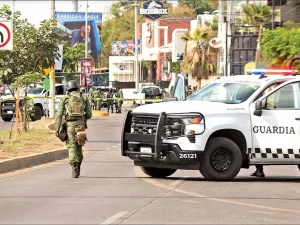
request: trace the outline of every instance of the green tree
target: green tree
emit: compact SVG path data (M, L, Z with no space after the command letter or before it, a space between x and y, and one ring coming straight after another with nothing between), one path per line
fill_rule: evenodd
M183 5L179 5L175 7L174 5L170 3L166 3L164 7L168 8L168 14L162 16L162 19L173 18L194 18L196 17L196 13L195 10L187 6Z
M253 32L257 32L259 29L260 24L263 22L267 22L271 20L271 15L272 15L271 11L267 5L263 4L259 3L261 4L243 4L242 7L243 11L245 15L243 16L241 16L240 20L241 24L248 24L248 26L252 26L255 28L251 28L255 31Z
M79 43L75 46L69 46L69 42L65 41L62 42L63 46L63 65L62 72L71 72L78 71L78 63L81 58L84 58L85 54L85 46L83 43Z
M29 23L27 19L21 19L21 15L20 11L16 11L14 14L8 5L3 5L0 9L0 18L13 22L14 38L13 47L13 51L0 51L0 79L5 84L10 85L19 77L31 72L40 72L41 68L47 68L52 67L55 63L55 59L59 58L58 49L58 34L53 24L54 20L45 20L40 23L40 27L38 28Z
M218 0L179 0L178 2L180 6L185 6L195 10L197 14L197 15L202 14L206 11L212 12L218 8Z
M214 74L216 71L217 53L216 55L217 50L211 49L209 45L209 40L215 37L216 33L211 26L207 27L200 27L191 34L188 32L181 38L187 42L188 42L191 47L184 57L182 64L183 64L183 71L191 73L192 77L196 78L199 83L199 87L201 87L201 79L208 79L209 76Z
M290 59L296 55L300 55L300 26L290 21L284 23L283 27L278 27L273 30L265 30L262 36L261 46L262 48L262 58L266 61L268 66L273 67L273 66L278 67L286 67ZM300 69L299 63L295 63L295 69Z
M20 89L24 88L24 103L23 122L23 127L24 131L27 131L27 128L28 120L31 114L34 113L34 109L32 104L27 97L27 93L29 85L36 85L37 83L38 82L42 80L44 76L43 76L42 72L28 72L16 78L13 84L12 83L13 89L22 88Z

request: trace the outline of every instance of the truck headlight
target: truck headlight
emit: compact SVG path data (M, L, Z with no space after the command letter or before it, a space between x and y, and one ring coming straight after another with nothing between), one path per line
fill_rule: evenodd
M194 135L203 133L203 132L205 128L204 125L204 117L199 113L187 113L185 114L168 114L165 129L166 127L166 136L175 136Z

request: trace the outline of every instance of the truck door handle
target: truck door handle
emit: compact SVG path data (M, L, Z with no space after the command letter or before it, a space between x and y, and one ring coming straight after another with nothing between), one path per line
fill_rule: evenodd
M295 120L300 120L300 117L296 117Z

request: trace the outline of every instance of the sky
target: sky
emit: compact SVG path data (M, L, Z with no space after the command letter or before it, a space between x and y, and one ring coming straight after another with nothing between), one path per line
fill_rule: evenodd
M41 21L45 19L49 19L51 15L50 6L50 0L32 1L19 0L15 0L15 10L21 11L23 18L28 18L29 22L30 22L38 26ZM112 4L118 1L100 1L92 0L88 1L89 7L89 12L100 12L104 13L110 6ZM72 12L74 8L72 1L55 0L55 11L63 11L65 12L70 11ZM86 8L86 1L79 1L79 7L78 12L85 12ZM0 6L4 4L9 5L12 9L13 5L13 0L0 0Z
M37 0L33 1L19 0L15 0L15 10L21 11L23 18L28 18L29 21L37 26L38 26L41 21L45 19L49 19L51 14L50 7L50 0ZM89 6L89 12L100 12L104 13L113 3L118 1L89 0L88 2ZM55 7L56 11L66 11L64 12L70 11L72 12L74 8L72 1L56 0L55 3ZM86 1L79 1L79 12L85 12L86 8ZM13 5L13 0L0 0L0 6L4 4L8 4L12 9ZM250 0L249 3L258 2L266 2L266 0ZM173 4L177 5L177 0L172 0ZM103 21L105 18L103 14ZM245 2L244 0L240 2Z

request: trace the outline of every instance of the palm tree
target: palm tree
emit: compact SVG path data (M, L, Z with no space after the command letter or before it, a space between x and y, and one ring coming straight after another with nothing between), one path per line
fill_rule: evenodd
M259 27L261 23L270 21L272 13L271 12L267 5L257 4L243 4L242 7L245 17L243 20L244 23L249 25L250 26L254 26L253 30L256 32L259 30Z
M185 41L190 43L191 48L186 54L182 63L182 70L185 72L191 72L192 77L196 78L199 83L198 87L201 88L201 79L208 79L210 75L214 74L216 71L216 67L217 57L216 50L212 50L210 47L209 42L216 34L216 32L212 30L211 26L209 26L204 28L200 27L191 34L189 32L184 34L184 36L180 38Z

